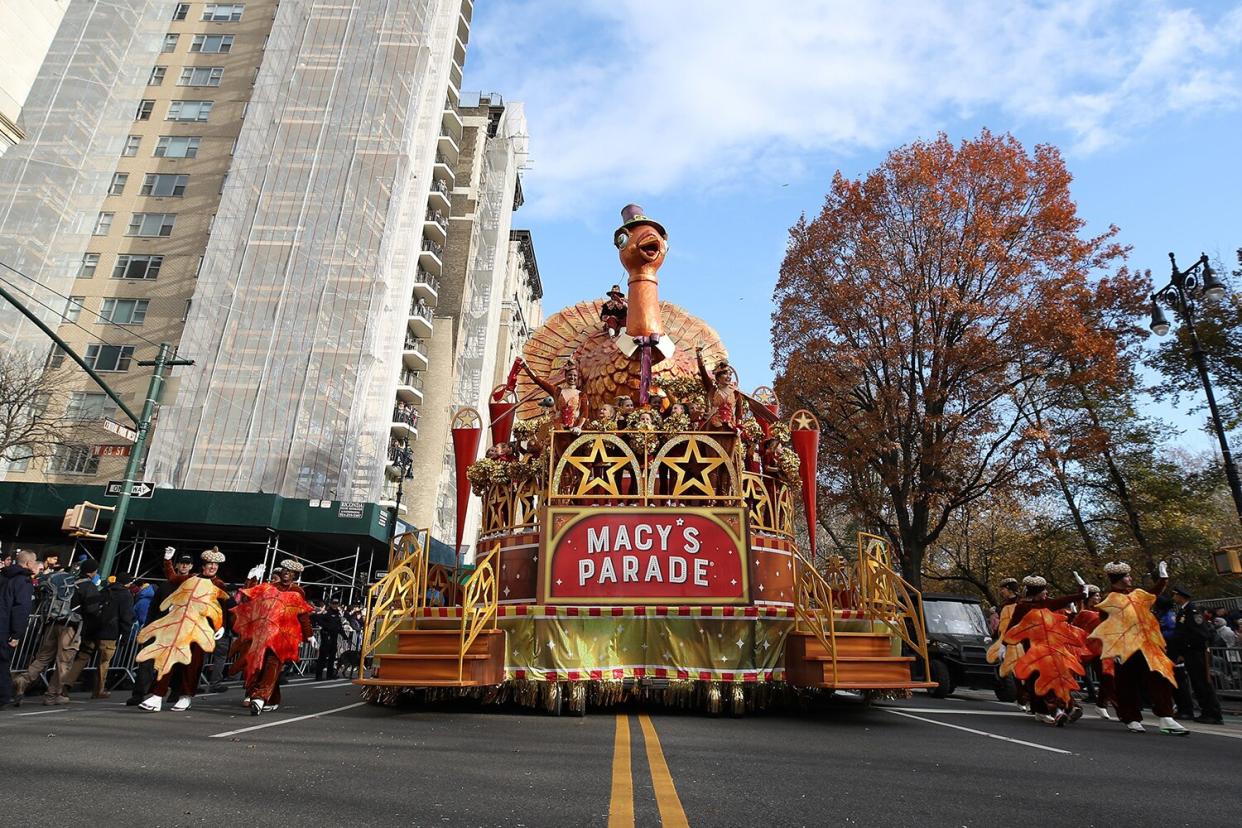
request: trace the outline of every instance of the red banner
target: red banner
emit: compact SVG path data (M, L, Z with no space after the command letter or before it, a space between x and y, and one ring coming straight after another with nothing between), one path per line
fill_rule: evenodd
M471 489L466 477L466 470L477 458L481 432L481 421L477 411L472 408L462 408L454 414L451 429L456 475L456 553L460 558L460 550Z
M545 603L634 604L664 603L721 605L749 603L748 577L744 511L739 509L579 508L552 507L548 516L549 531L541 558L542 593Z
M799 459L800 465L800 476L805 519L807 524L809 544L808 557L814 562L817 552L816 540L817 520L816 489L817 485L817 464L820 433L818 420L808 411L803 409L796 412L790 420L790 430L792 446Z

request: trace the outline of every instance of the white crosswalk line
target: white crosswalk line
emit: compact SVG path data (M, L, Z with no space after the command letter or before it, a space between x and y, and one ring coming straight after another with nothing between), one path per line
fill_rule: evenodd
M321 717L351 709L364 705L367 702L359 702L320 712L291 718L272 721L257 725L216 734L212 734L209 738L222 738L272 727L290 724L303 720Z
M976 729L923 717L908 713L892 708L880 708L893 714L935 725L965 732L1028 747L1064 755L1074 755L1070 751L1003 736Z

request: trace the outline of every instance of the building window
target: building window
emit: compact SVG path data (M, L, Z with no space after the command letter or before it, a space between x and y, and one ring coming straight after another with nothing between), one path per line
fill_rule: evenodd
M67 298L65 309L62 313L62 321L69 323L76 323L80 317L81 312L85 299L83 296L71 296Z
M108 190L108 196L118 196L123 194L128 178L128 173L115 173Z
M55 369L59 368L63 365L66 354L64 350L58 345L53 345L49 353L46 366L50 369Z
M201 137L175 136L160 136L154 152L154 157L183 158L194 158L200 145Z
M110 298L104 300L100 315L100 324L108 322L123 325L140 325L144 322L149 303L149 299L118 299Z
M177 3L175 7L172 19L174 21L182 21L186 19L190 8L190 3Z
M169 33L165 35L161 53L170 53L174 52L179 38L179 35L175 33Z
M88 445L62 445L57 447L49 465L49 471L53 473L90 475L98 473L99 457L93 455L92 448Z
M205 256L199 256L195 274L195 278L198 278L201 274L202 269Z
M234 35L196 34L191 44L190 53L230 53L234 40Z
M184 67L178 82L178 86L216 87L220 85L224 69L220 67Z
M205 5L202 17L202 21L219 22L236 22L241 19L244 9L244 4L216 4L210 3Z
M228 173L226 173L222 176L218 195L223 195L226 182L228 177Z
M89 345L84 358L85 363L90 367L99 372L124 372L129 369L133 356L134 346L119 346L100 343Z
M125 235L144 237L166 237L171 235L176 218L175 214L161 213L133 213Z
M154 104L154 100L149 99L145 99L140 102L137 108L134 120L143 121L149 120L153 111Z
M192 299L186 299L183 314L181 321L186 322L188 318L192 305Z
M158 197L180 197L184 195L189 176L172 174L147 174L140 190L140 195Z
M135 135L128 135L122 154L123 157L131 157L136 156L139 150L141 142L141 136Z
M107 235L112 225L113 219L115 214L111 212L99 212L92 235L100 236Z
M237 148L239 137L234 137L230 150L230 156L234 155Z
M112 274L112 278L117 279L146 280L155 280L158 276L164 256L160 255L135 255L123 254L118 256Z
M8 462L8 471L15 473L25 472L28 470L30 461L33 458L34 452L32 448L28 446L15 446L10 451L10 456L6 458Z
M163 66L155 66L152 70L150 77L148 81L148 85L153 86L157 86L161 85L166 75L167 68Z
M65 418L71 420L97 420L115 416L117 412L117 406L106 394L99 392L73 392L66 407Z
M96 253L85 253L82 258L76 278L87 279L93 278L99 262L100 254Z
M213 101L176 100L170 103L166 120L175 121L192 121L203 122L207 121L213 106Z

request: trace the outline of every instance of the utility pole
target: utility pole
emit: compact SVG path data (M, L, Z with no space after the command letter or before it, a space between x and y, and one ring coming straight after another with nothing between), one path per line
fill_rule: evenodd
M193 365L193 360L170 358L171 345L161 342L156 360L137 362L142 366L152 366L153 370L141 414L136 424L137 432L131 453L128 460L121 492L107 534L99 572L101 578L106 579L111 573L122 533L134 484L144 457L144 452L152 418L160 399L164 380L164 372L167 367Z

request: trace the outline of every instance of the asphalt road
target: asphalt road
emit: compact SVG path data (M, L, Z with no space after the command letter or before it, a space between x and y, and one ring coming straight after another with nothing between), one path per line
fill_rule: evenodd
M1056 826L1179 825L1210 826L1236 822L1242 810L1242 724L1199 726L1190 737L1128 734L1119 724L1086 718L1064 729L1051 728L983 695L934 701L926 696L868 706L846 697L808 716L766 715L732 719L646 709L592 711L584 718L557 718L535 712L455 707L389 709L363 704L350 684L297 682L287 686L281 710L255 719L239 707L239 691L199 697L191 711L145 714L121 704L122 696L45 709L34 696L19 710L0 710L0 759L6 824L62 826L70 816L104 826L220 825L243 818L250 825L579 826L672 825Z

